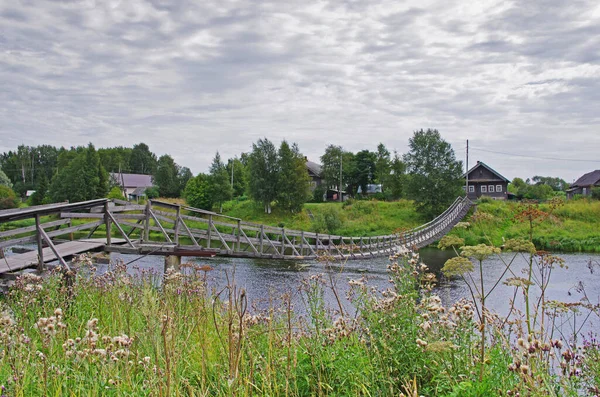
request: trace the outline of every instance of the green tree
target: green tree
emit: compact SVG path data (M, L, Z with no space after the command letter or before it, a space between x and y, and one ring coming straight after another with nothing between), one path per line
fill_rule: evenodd
M278 153L279 170L278 179L278 188L277 203L284 209L293 212L297 212L301 210L303 205L310 197L310 188L309 184L310 180L306 166L306 159L300 152L296 142L291 146L284 140L281 144Z
M233 159L229 159L227 165L227 172L229 177L231 178L232 172L232 166L233 168L233 197L241 197L246 193L247 187L246 172L246 168L242 159L235 158Z
M192 207L208 210L212 210L213 204L212 197L210 193L210 176L202 173L189 180L184 191L184 197L187 203Z
M48 179L45 174L42 174L40 182L37 184L37 188L35 192L31 197L31 205L39 205L44 204L48 191L49 187L49 183Z
M100 149L98 149L100 160L104 168L108 171L114 173L121 172L126 173L131 172L130 162L133 149L120 146L119 147Z
M441 213L462 193L462 163L456 160L454 152L450 144L443 140L437 130L428 129L427 131L422 130L416 131L409 141L409 152L404 155L404 160L410 177L407 184L407 191L409 198L415 200L417 211L427 218L432 218Z
M382 191L385 193L387 189L387 184L389 180L391 169L391 164L390 153L382 142L377 147L376 157L375 164L375 182L382 185Z
M144 143L140 143L133 146L131 153L130 160L130 168L132 173L154 175L159 165L156 158L156 155L150 151L148 146Z
M555 191L564 191L568 188L569 184L564 180L558 177L544 177L535 175L532 179L533 183L537 185L547 185L551 187Z
M193 175L191 171L188 167L180 167L179 170L178 174L179 192L183 192L186 186L188 181L193 178Z
M406 166L399 156L397 152L394 152L394 157L390 165L390 173L387 184L386 193L390 198L396 200L402 198L404 194L404 186L406 182L405 174L406 170Z
M54 177L50 187L50 196L53 202L65 201L76 202L106 197L108 190L108 177L106 172L100 163L99 156L93 145L90 143L87 148L82 148L77 150L78 152L73 160Z
M162 197L179 197L180 193L180 187L178 179L178 166L170 155L163 155L158 160L155 173L153 175L153 182L158 188L159 192Z
M14 191L9 187L4 185L0 185L0 210L15 208L19 207L19 201Z
M0 186L5 186L9 188L12 188L12 183L8 176L0 169Z
M210 194L213 202L217 203L219 206L219 212L222 212L222 208L223 202L231 199L233 190L232 189L229 177L225 166L221 159L219 152L217 152L210 167Z
M272 142L265 138L259 140L253 145L253 149L248 158L248 165L247 169L249 194L254 200L263 204L266 213L271 213L271 204L277 197L278 189L277 185L278 181L277 175L278 171L277 151Z
M127 199L123 196L121 189L117 186L111 188L107 196L108 199L116 199L123 200Z
M363 195L366 195L367 189L367 185L373 183L376 172L376 161L377 157L376 153L371 152L367 150L361 150L353 157L353 166L350 172L352 177L353 185L355 185L357 190L360 186Z
M355 190L355 184L353 180L354 170L354 154L343 150L342 146L328 145L324 153L320 158L322 166L322 176L324 180L324 183L328 189L335 189L346 190L349 186L351 190ZM342 182L340 188L340 173Z

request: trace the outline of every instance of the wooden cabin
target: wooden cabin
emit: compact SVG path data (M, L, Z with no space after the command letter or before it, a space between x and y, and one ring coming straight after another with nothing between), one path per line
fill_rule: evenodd
M468 177L468 192L467 192L469 199L474 200L484 196L500 200L505 200L508 196L507 186L510 181L489 166L482 162L478 161L476 165L469 170L463 177Z
M577 195L587 196L591 194L592 189L596 187L600 187L600 170L596 170L585 174L575 181L567 190L567 198L570 199Z

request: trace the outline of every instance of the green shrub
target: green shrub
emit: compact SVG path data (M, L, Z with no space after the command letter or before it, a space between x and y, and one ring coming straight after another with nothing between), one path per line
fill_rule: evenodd
M123 200L127 199L122 195L122 192L120 188L116 186L110 190L110 191L107 196L108 199L114 199Z
M317 233L329 233L333 234L343 226L342 214L338 207L333 205L328 205L321 212L317 214L313 220L312 225L312 229Z
M159 191L157 187L153 186L154 187L150 187L145 190L146 197L149 199L154 199L159 197Z
M10 188L4 185L0 185L0 210L7 209L15 208L19 207L19 201L14 191Z
M323 197L326 192L326 188L322 185L318 185L314 190L312 194L312 202L317 203L319 203L324 202Z
M593 199L600 200L600 187L595 187L591 189L591 196Z

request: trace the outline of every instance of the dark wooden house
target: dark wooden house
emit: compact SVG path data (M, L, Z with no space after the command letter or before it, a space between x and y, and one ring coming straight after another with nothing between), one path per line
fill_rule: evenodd
M322 172L322 166L318 164L308 160L306 160L306 166L310 179L310 188L313 192L315 188L323 183Z
M567 198L571 199L576 195L586 196L591 194L591 190L596 187L600 187L600 170L596 170L585 174L575 181L567 190Z
M508 198L507 189L509 180L487 165L485 163L478 161L476 165L469 170L463 177L468 177L468 197L471 199L477 199L483 196L504 200Z

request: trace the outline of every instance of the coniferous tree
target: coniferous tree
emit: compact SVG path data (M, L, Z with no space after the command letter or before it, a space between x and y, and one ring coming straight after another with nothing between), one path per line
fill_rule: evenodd
M382 190L385 194L388 180L390 175L391 167L390 153L382 142L377 147L376 157L375 164L375 182L382 185Z

